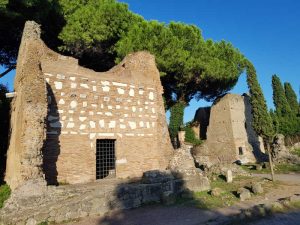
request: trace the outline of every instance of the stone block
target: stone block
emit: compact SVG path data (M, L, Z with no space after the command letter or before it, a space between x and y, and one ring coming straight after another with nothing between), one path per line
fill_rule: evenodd
M213 188L210 193L211 195L215 197L219 197L223 192L224 191L220 188Z
M142 182L146 184L162 183L167 182L174 179L174 177L171 172L166 170L167 171L151 170L153 171L148 171L143 173Z
M163 192L161 198L161 202L165 205L171 205L175 203L176 201L176 196L173 192L169 191L167 192Z
M233 182L233 178L232 171L231 170L227 170L226 173L226 182L228 183L232 183Z
M237 192L239 195L240 200L243 201L247 200L251 198L251 194L249 190L245 188L239 188Z
M255 194L260 194L264 192L262 185L259 183L252 183L251 188L252 192Z

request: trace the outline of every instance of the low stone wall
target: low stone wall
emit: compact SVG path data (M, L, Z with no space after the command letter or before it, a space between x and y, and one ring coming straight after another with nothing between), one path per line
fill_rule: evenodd
M168 203L170 198L174 198L183 192L184 181L176 179L169 172L163 173L159 172L146 174L143 179L137 182L133 182L128 180L108 179L83 185L84 184L57 186L47 186L41 185L39 188L37 184L29 184L15 190L10 198L5 204L4 208L0 210L0 225L8 225L12 224L25 225L29 225L38 224L45 221L59 223L67 220L71 220L96 215L102 215L107 212L114 210L135 208L144 204L155 203ZM33 188L35 193L27 191Z

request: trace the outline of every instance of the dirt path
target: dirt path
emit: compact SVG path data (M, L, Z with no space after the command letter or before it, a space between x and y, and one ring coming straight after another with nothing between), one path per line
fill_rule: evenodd
M168 206L155 205L129 210L117 211L101 217L89 217L78 222L68 223L69 225L73 224L74 225L181 225L216 224L222 224L229 221L234 215L238 215L242 209L247 209L260 204L266 204L274 202L279 199L291 196L296 194L296 195L300 196L300 175L289 174L287 175L276 175L276 179L284 182L284 184L280 185L273 189L262 195L252 197L250 200L243 202L239 202L230 207L213 210L205 210L189 206L180 205ZM272 224L276 225L283 224L299 224L300 212L291 214L277 215L273 218L263 219L250 224L257 225ZM263 177L267 177L268 175L263 174L256 176ZM286 223L281 223L283 221Z
M275 179L276 181L280 181L288 184L299 185L300 185L300 174L275 174ZM256 177L261 177L271 179L271 175L269 174L251 174Z
M295 225L300 224L300 212L291 212L293 213L279 214L272 216L274 217L269 218L265 218L261 219L258 221L250 223L247 224L250 225Z

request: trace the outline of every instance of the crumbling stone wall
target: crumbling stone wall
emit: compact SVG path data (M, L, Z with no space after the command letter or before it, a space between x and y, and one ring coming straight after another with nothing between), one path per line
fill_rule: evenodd
M201 164L209 166L220 163L231 163L237 160L239 160L244 163L255 162L262 157L262 151L259 138L254 131L251 125L252 120L251 107L248 96L242 96L234 94L228 94L223 97L216 100L211 108L209 123L207 130L207 139L204 144L193 149L193 153L197 161Z
M17 93L16 97L12 100L11 127L11 134L8 152L7 153L7 162L5 179L12 189L15 188L28 179L38 179L42 178L42 153L41 151L45 137L45 120L47 113L47 103L46 84L40 66L40 59L44 53L43 50L43 43L39 40L40 33L40 29L38 25L32 22L28 22L25 26L18 57L18 61L14 86Z
M76 59L60 55L47 48L39 38L39 30L37 24L27 23L21 46L18 60L16 84L17 97L14 101L13 123L11 145L7 162L10 168L19 167L20 173L24 173L24 169L21 165L24 159L24 155L19 153L27 150L13 143L16 138L19 142L26 141L30 154L26 155L32 161L38 161L38 175L42 174L41 169L42 164L46 180L50 183L62 182L67 183L79 183L92 181L96 179L96 139L116 139L116 177L121 178L141 176L144 171L156 169L165 169L172 154L172 148L170 142L162 97L163 89L160 82L160 76L156 66L154 57L146 52L140 52L129 55L118 65L107 72L99 73L79 66ZM24 180L18 177L14 169L9 169L6 178L7 182L15 187ZM40 145L34 145L34 141L28 138L19 140L20 135L16 134L20 130L15 124L26 124L24 135L33 135ZM24 117L20 117L17 113L25 114L23 104L30 104L33 108L27 112L31 124ZM37 31L34 39L25 35L30 32L33 26ZM32 79L19 79L20 73L27 78L31 75ZM19 86L31 88L27 91L21 91ZM46 133L46 140L42 149L42 144ZM27 174L27 178L32 178L32 174ZM33 100L27 100L29 94ZM34 51L34 56L28 55ZM43 149L43 159L40 153ZM28 63L22 67L24 61ZM43 103L39 109L39 102ZM14 179L19 181L14 183Z

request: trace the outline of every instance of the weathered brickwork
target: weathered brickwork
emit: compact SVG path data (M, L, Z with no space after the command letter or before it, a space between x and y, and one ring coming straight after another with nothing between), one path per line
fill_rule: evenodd
M117 178L124 178L141 176L143 172L156 169L161 170L166 169L172 154L172 149L169 138L162 96L163 90L161 85L159 72L156 67L154 57L146 52L140 52L129 55L118 65L107 72L99 73L79 66L76 59L60 55L47 48L39 38L25 40L32 45L37 46L41 54L37 56L37 60L33 61L35 68L39 68L38 77L44 81L47 90L46 95L48 106L46 106L47 116L40 121L45 121L46 140L42 149L43 157L43 162L42 166L46 181L51 184L59 182L64 183L79 183L92 181L96 179L96 139L115 139L115 173ZM21 163L13 161L15 157L8 157L8 165ZM44 93L34 92L33 95L38 97ZM26 93L16 93L20 100L20 95L26 95ZM20 45L20 51L24 51L24 46ZM30 53L31 49L27 47L26 51ZM34 83L27 83L28 87ZM19 57L18 62L23 60ZM11 179L15 176L10 174Z
M239 160L244 163L249 163L259 161L263 158L264 149L260 139L256 134L252 126L252 110L248 95L241 96L234 94L227 94L223 97L216 100L210 110L210 115L208 115L209 121L206 134L207 138L202 146L200 146L193 149L194 156L199 163L209 166L221 163L231 163ZM202 110L203 113L208 110ZM203 114L202 117L206 117ZM199 121L201 122L200 117Z
M158 101L162 99L158 98L161 94L161 87L157 88L155 84L147 85L141 82L137 83L129 83L119 82L113 79L102 79L101 75L92 77L88 77L83 74L78 74L66 72L62 73L51 73L47 71L44 75L47 82L48 92L48 100L49 110L47 120L47 140L45 152L45 167L46 174L53 183L55 169L50 167L56 163L50 161L57 158L56 168L58 175L58 180L70 183L81 181L95 180L95 169L96 139L116 139L116 154L117 177L138 176L144 171L154 168L159 168L159 163L157 152L148 151L154 147L156 142L155 137L158 131L158 126L157 122L159 106ZM56 152L59 148L60 152ZM143 150L147 150L147 154Z

